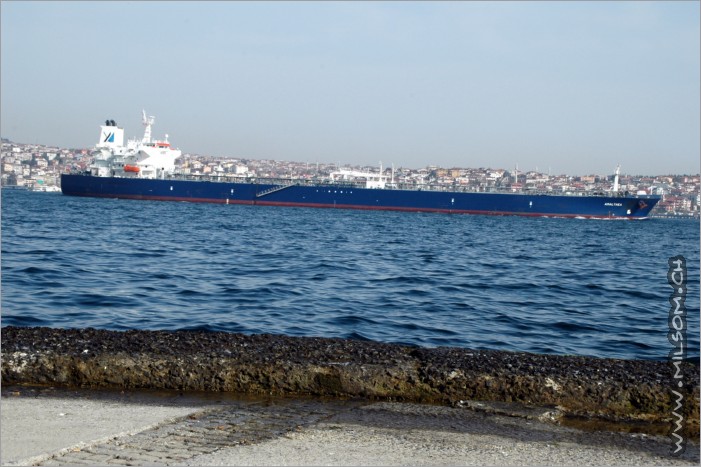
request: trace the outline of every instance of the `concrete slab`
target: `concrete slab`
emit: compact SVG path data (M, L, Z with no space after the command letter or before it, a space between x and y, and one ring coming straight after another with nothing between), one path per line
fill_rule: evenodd
M1 463L5 465L394 465L699 465L699 445L691 443L682 458L670 457L670 438L639 434L583 431L540 420L522 412L520 416L507 416L468 407L310 398L238 398L223 394L133 391L68 390L4 386L1 401ZM501 405L500 411L505 414L509 409Z
M203 405L176 404L166 398L156 397L147 402L140 402L128 396L121 397L119 392L103 391L72 391L18 387L4 389L0 402L0 464L5 465L21 464L30 465L62 450L76 449L143 431L203 409Z

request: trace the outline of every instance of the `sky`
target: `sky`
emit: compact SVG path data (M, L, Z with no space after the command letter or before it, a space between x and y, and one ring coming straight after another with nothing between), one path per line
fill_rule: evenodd
M623 174L691 174L700 172L701 110L700 16L699 1L555 2L173 2L5 1L0 2L0 135L15 142L54 145L67 148L92 148L98 141L100 124L111 118L131 137L142 137L141 111L155 116L154 137L169 134L170 141L184 152L201 155L374 166L419 168L428 166L536 170L558 174L611 174L619 163Z

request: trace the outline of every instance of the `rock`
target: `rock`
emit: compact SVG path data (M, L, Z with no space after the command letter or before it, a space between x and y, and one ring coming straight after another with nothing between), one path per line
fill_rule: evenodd
M94 388L147 388L286 395L310 395L441 403L455 405L465 401L511 402L543 407L556 407L559 414L582 417L596 417L610 421L632 421L659 424L671 420L673 403L671 398L672 372L667 362L550 355L450 348L430 349L354 340L186 331L120 331L18 327L4 327L2 331L2 384L48 384ZM699 366L686 362L682 367L686 385L680 390L684 398L683 414L687 431L698 437L699 419Z

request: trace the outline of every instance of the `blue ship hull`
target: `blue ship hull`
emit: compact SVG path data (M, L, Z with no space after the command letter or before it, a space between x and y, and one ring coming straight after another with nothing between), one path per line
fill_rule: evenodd
M277 206L430 212L465 214L537 216L632 219L645 219L660 198L656 197L572 196L565 195L489 193L360 188L339 184L277 184L271 182L251 183L172 179L147 179L124 177L99 177L87 175L63 174L60 179L64 195L147 200L178 201Z

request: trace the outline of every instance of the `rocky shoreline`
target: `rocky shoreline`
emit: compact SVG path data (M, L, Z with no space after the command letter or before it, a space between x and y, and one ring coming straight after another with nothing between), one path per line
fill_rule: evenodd
M682 364L685 386L679 389L672 381L672 369L668 362L655 361L607 359L451 348L423 348L354 340L186 331L113 331L90 329L58 329L38 327L2 327L2 385L33 384L91 388L145 388L190 391L223 391L246 394L327 396L474 406L475 401L517 403L527 407L550 407L554 418L567 417L638 424L642 430L670 423L673 411L672 388L683 394L684 431L688 436L699 437L699 366L689 363Z

